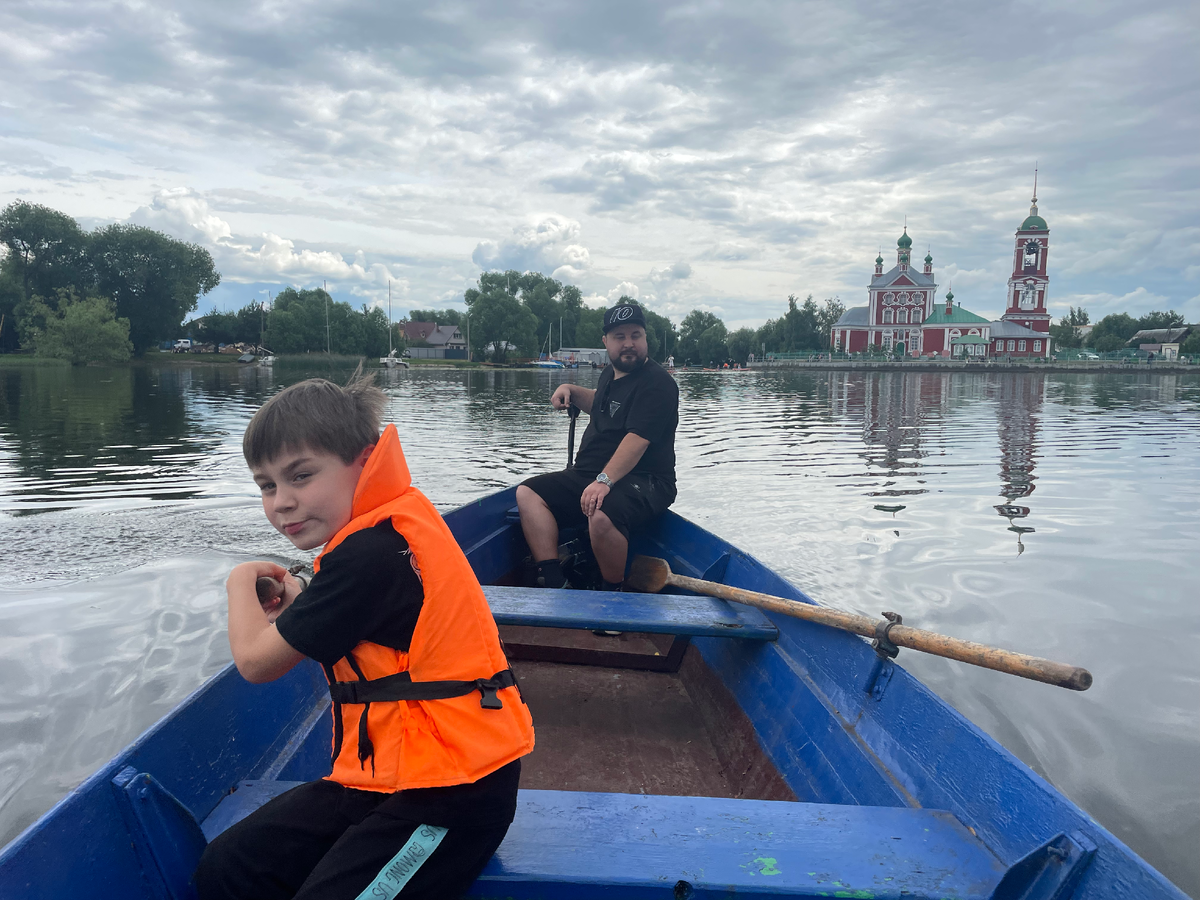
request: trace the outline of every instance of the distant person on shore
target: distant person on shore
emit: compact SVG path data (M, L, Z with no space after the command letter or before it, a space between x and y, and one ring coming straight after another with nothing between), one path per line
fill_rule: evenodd
M586 523L605 589L617 591L624 580L630 530L664 512L676 498L674 438L678 422L679 393L675 381L656 361L649 359L644 314L637 304L623 303L606 310L603 323L603 341L612 365L601 374L595 390L562 383L550 398L554 409L563 410L573 404L591 417L573 466L561 471L532 477L516 489L523 532L536 563L538 584L550 588L564 587L565 578L558 556L558 529Z
M271 561L247 562L234 568L227 582L230 645L239 673L254 684L279 679L307 656L320 663L330 684L334 730L332 774L277 796L215 838L205 850L194 878L199 900L337 900L354 897L458 898L470 887L503 839L515 814L521 759L534 748L532 721L501 647L492 614L469 562L433 504L413 486L394 424L379 432L385 395L363 380L344 388L318 378L287 387L258 410L246 430L242 446L270 523L302 551L323 547L306 588ZM258 595L258 581L282 583L283 597Z

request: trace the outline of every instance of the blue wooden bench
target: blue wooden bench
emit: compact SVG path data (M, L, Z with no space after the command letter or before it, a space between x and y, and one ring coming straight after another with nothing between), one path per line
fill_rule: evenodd
M523 790L519 793L517 814L505 840L467 896L471 898L592 898L619 896L674 898L732 896L751 898L780 897L989 898L1006 868L951 813L935 810L710 798ZM202 824L209 839L297 782L242 782Z
M599 630L671 635L675 637L665 656L609 650L513 642L505 642L511 659L520 659L673 672L679 668L691 637L703 636L772 641L778 637L778 630L759 609L701 596L554 589L485 585L484 592L497 624L594 631Z

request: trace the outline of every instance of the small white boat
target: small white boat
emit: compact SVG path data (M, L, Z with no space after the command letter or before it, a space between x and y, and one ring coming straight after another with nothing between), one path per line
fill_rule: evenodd
M273 367L275 360L275 355L267 355L259 358L257 362L259 366L266 367Z
M540 359L533 362L534 367L546 369L563 369L567 367L565 365L561 360L549 358L547 359Z
M388 356L379 358L380 365L388 369L402 367L406 369L410 367L409 362L396 356L397 350L392 350Z

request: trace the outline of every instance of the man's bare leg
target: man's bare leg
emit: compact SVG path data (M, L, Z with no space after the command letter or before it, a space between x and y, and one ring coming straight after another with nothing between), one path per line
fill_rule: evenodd
M540 495L524 485L517 487L516 496L522 529L535 563L558 558L558 537L559 531L556 519Z
M597 510L589 519L589 531L592 549L604 580L615 584L623 582L628 551L628 541L602 510Z

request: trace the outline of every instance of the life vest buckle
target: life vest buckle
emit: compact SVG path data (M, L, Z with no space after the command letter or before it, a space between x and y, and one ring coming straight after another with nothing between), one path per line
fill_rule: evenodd
M504 686L496 679L476 679L475 684L481 695L480 704L482 708L487 709L498 710L503 709L503 705L498 695L498 691Z

